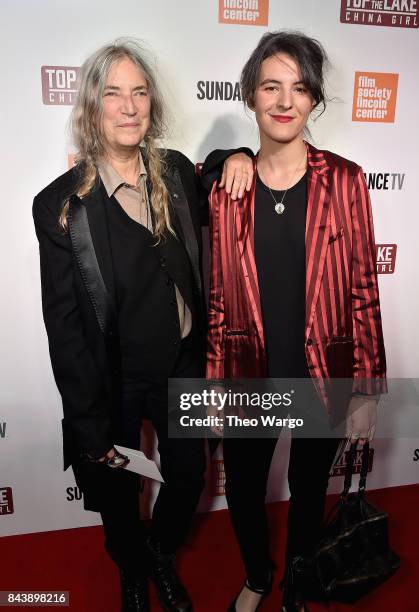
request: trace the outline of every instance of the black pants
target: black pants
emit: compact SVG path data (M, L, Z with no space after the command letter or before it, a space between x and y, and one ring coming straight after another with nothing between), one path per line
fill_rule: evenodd
M278 439L239 439L225 438L223 443L226 480L225 490L231 519L239 545L248 580L253 586L262 588L266 585L271 565L269 549L269 537L265 503L266 489L271 462ZM325 498L328 482L329 471L340 441L334 438L314 439L293 437L291 444L288 477L290 492L290 500L288 520L287 559L297 555L306 556L314 549L322 533Z
M160 544L162 552L174 553L183 542L187 534L204 485L205 461L204 443L202 439L168 439L167 381L149 382L132 378L123 382L120 415L116 444L139 450L141 426L144 419L150 420L157 435L161 472L165 482L161 485L152 513L151 529L148 533L140 519L139 506L140 478L135 474L126 470L112 469L102 464L91 464L90 469L97 471L96 485L101 487L100 511L104 528L106 549L118 566L133 574L146 573L148 554L146 539L150 535L152 540ZM181 343L179 357L171 377L196 377L200 375L187 339Z

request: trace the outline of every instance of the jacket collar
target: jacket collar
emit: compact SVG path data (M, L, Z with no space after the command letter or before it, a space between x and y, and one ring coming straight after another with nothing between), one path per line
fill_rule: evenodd
M98 178L94 189L82 199L75 195L70 198L70 235L79 267L101 329L106 333L110 331L110 323L114 318L116 311L116 294L109 232L105 204L108 194L102 181ZM186 196L179 173L174 163L167 165L164 178L169 191L171 205L175 214L172 215L174 228L179 238L183 241L191 262L196 286L201 291L201 284L198 243ZM147 161L143 152L145 166L147 169Z
M308 153L308 168L313 172L315 172L320 175L324 175L328 173L330 169L324 151L319 150L309 143L305 141L307 147Z
M330 169L324 152L306 142L308 149L308 165L306 231L305 235L306 249L306 317L305 340L309 337L313 321L323 275L330 232L331 223L330 218L330 188L331 184Z
M106 190L102 182L98 179L96 188L86 196L82 200L86 210L90 232L100 271L112 302L116 306L116 293L114 279L112 257L110 242L109 230L106 212L104 204L107 197Z
M98 184L92 192L82 199L75 195L71 195L68 219L69 233L75 258L88 295L95 313L99 327L106 337L111 339L115 320L116 304L111 254L109 246L108 230L101 191L102 189L107 198L102 182Z
M118 173L109 162L105 160L101 160L97 165L99 175L105 187L108 197L111 197L118 189L122 185L126 185L126 183L122 177ZM147 171L145 167L141 152L138 152L139 164L139 173L136 187L139 185L141 180L146 180L147 175Z

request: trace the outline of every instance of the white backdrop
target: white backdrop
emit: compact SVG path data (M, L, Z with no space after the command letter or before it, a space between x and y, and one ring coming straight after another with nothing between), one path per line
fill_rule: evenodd
M365 12L372 6L370 0L176 0L127 0L117 3L106 0L2 0L0 7L2 30L2 198L0 206L2 299L1 303L0 436L0 535L7 535L98 524L97 514L84 512L75 486L71 470L63 474L60 425L61 405L52 374L41 312L38 251L31 215L32 197L68 167L68 154L73 152L66 130L71 105L43 104L41 66L78 67L92 50L122 35L143 39L154 51L172 115L167 145L181 150L195 162L202 161L211 149L247 145L257 149L257 134L251 114L246 115L239 100L203 98L202 91L211 95L212 82L222 82L226 98L235 87L241 67L266 29L296 28L321 40L334 64L329 76L329 95L334 98L324 115L311 128L314 144L356 161L371 175L387 173L387 189L371 189L377 244L397 246L397 261L390 260L396 249L380 250L381 263L388 257L379 279L389 375L393 377L417 377L419 366L417 252L419 165L417 102L419 94L417 64L419 53L417 2L380 2L385 14ZM417 483L419 463L413 460L419 440L406 438L399 440L377 440L370 488ZM352 121L356 71L370 79L369 86L392 89L386 119L394 112L394 121ZM288 440L278 445L270 480L269 500L287 498L286 477ZM214 496L212 481L200 505L201 510L226 507L223 495ZM219 23L219 4L227 20L245 7L243 24ZM331 478L330 491L341 488L341 478ZM267 25L255 25L267 14ZM401 26L382 25L395 19Z

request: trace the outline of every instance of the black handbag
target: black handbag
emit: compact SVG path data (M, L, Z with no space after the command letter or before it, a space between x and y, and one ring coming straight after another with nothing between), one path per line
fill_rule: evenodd
M368 468L369 444L364 445L362 453L362 462L358 492L349 493L352 481L353 466L357 450L357 442L351 444L348 454L343 491L339 500L332 509L326 522L324 535L312 559L301 559L294 569L303 591L310 598L343 602L352 603L372 590L391 576L400 567L400 558L389 548L388 533L388 516L386 512L374 506L365 499L366 480Z
M365 491L368 469L369 443L365 444L362 453L362 462L358 492L349 494L352 482L352 475L357 446L356 442L351 445L348 454L343 491L338 502L332 508L327 519L323 537L313 556L309 558L296 557L293 561L291 571L295 584L308 600L333 601L352 603L368 593L392 575L400 566L400 559L390 548L388 540L388 514L369 503L365 498Z

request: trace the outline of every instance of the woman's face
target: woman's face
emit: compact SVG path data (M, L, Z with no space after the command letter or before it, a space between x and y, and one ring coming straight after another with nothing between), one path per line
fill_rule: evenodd
M301 81L301 71L295 60L285 53L279 53L266 59L262 62L258 84L254 96L254 105L249 107L254 111L260 132L261 144L270 142L287 143L303 137L303 131L314 104L313 98Z
M110 152L121 152L131 149L137 148L143 139L150 125L150 97L147 83L143 74L135 64L129 58L125 58L113 64L109 70L103 94L103 105L102 130L105 140L105 148Z

